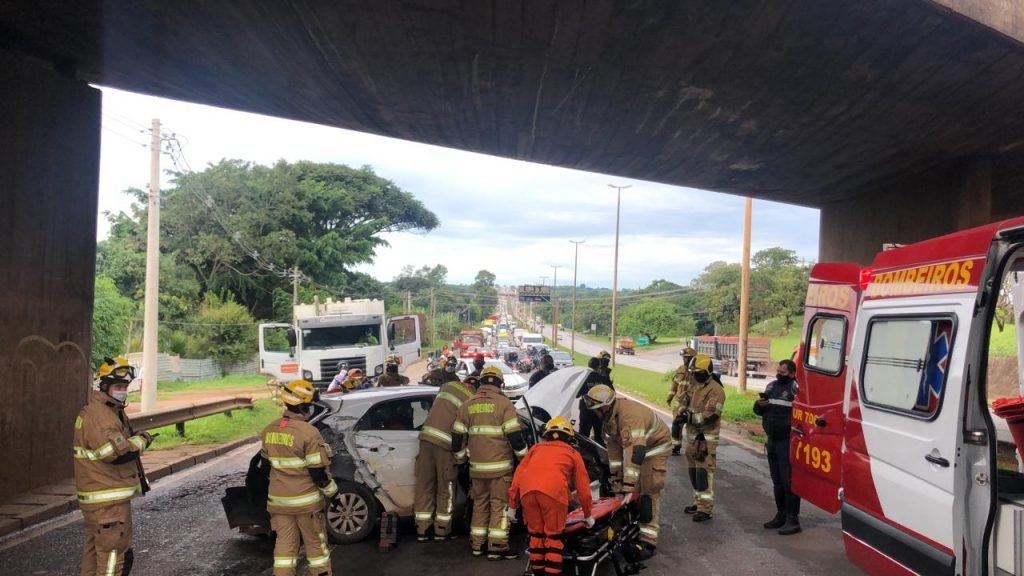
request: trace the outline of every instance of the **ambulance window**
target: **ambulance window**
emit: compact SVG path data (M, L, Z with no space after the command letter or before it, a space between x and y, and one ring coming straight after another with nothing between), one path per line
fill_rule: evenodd
M922 417L930 417L938 412L946 379L946 370L952 342L953 324L949 318L915 318L874 319L869 326L867 350L862 380L863 395L866 403Z
M842 369L845 349L846 319L841 317L818 316L812 319L806 341L808 346L805 352L804 363L806 368L832 375L838 375Z

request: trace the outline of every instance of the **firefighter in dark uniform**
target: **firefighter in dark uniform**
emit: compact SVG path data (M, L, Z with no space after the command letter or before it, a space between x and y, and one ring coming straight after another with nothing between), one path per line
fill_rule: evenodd
M775 380L768 384L765 391L754 404L753 411L762 417L762 424L767 438L766 447L776 506L776 516L762 526L767 529L777 529L780 535L790 535L802 532L799 520L800 498L792 492L792 468L790 460L790 439L793 402L798 392L799 386L794 376L796 367L793 361L787 359L779 362Z
M401 356L395 354L391 354L387 356L385 363L385 372L378 380L378 386L385 387L401 386L409 383L409 378L399 374L399 367L401 363Z

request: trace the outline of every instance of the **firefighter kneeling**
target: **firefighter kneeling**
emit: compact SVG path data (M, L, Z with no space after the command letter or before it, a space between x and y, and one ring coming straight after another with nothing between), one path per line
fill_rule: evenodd
M600 384L590 389L584 397L589 409L597 413L604 423L603 431L614 485L620 485L627 504L639 496L641 554L645 557L652 556L658 543L660 495L664 487L668 455L671 449L670 433L668 427L652 409L626 398L617 398L613 388Z
M580 454L568 443L574 434L572 426L565 418L558 416L548 422L543 433L544 442L534 445L516 470L508 496L509 507L508 516L510 521L515 521L517 504L522 501L523 515L530 537L530 563L534 576L546 574L561 574L563 563L563 549L562 534L565 527L570 496L570 484L574 484L588 527L593 527L590 481Z
M287 407L284 416L266 427L261 434L263 469L269 471L269 484L267 509L271 517L271 526L276 535L273 570L273 576L295 576L300 544L304 544L310 576L328 576L332 574L324 514L325 498L329 500L338 492L338 487L329 474L331 453L319 431L307 421L317 392L312 384L302 380L285 383L279 397Z
M516 411L511 401L502 394L503 374L499 368L492 366L484 369L478 379L479 388L475 396L462 404L453 425L452 448L458 462L465 461L468 451L473 507L470 531L473 556L482 556L486 544L488 560L516 559L519 555L510 549L508 540L507 501L514 465L514 456L521 458L526 455L527 450Z

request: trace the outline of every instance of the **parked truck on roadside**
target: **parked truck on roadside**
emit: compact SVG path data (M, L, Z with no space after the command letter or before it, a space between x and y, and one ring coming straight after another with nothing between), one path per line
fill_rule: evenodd
M799 391L793 405L791 457L794 491L807 501L831 513L840 513L847 556L867 574L883 574L1024 576L1024 479L1019 462L1024 453L1024 364L1024 336L1024 216L877 253L870 268L848 263L818 263L811 271L798 364ZM1016 372L1009 385L994 386L996 372L990 371L989 351L996 317L1016 325ZM1008 427L1001 420L1006 417L1011 438L1015 439L1019 459L999 458L998 435Z
M282 381L301 378L313 382L318 388L325 389L337 373L340 361L346 363L350 369L358 368L371 377L383 374L385 357L393 353L402 356L401 371L420 356L420 318L416 315L386 317L384 301L375 299L357 299L345 298L342 302L329 299L322 303L315 297L313 304L299 304L294 307L294 322L290 324L279 323L261 324L259 328L260 372L276 377Z

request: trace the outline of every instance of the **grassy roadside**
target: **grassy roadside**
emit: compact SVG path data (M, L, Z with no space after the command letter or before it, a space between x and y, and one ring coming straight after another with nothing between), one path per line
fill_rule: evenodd
M151 449L156 450L168 449L187 444L219 444L256 435L269 423L281 414L280 405L269 399L255 400L253 410L233 410L231 416L215 415L190 421L185 424L185 436L179 436L174 426L168 426L150 431L161 435L155 439Z
M266 384L268 377L264 375L254 374L234 375L191 382L171 381L161 381L158 385L157 400L172 400L178 394L185 392L195 392L224 390L226 395L235 395L247 392L267 392ZM136 402L140 399L140 392L131 392L129 396L129 401Z
M618 364L612 373L615 386L630 394L634 394L653 404L666 407L665 400L671 385L672 371L661 373L634 367ZM732 386L726 385L724 389L726 393L726 401L723 412L723 422L734 425L747 432L755 439L759 439L760 425L760 417L752 413L752 405L757 396L756 392L741 393ZM585 367L590 356L578 352L574 356L574 365ZM559 346L560 350L569 351L565 347Z

